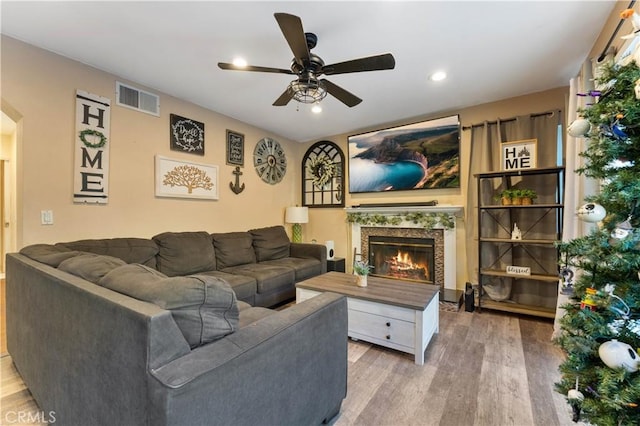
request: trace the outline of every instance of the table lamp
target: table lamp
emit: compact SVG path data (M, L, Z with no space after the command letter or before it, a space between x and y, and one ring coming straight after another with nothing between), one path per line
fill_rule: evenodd
M308 223L308 207L300 207L296 206L294 207L287 207L286 209L285 222L293 224L292 229L292 241L298 243L302 242L302 223Z

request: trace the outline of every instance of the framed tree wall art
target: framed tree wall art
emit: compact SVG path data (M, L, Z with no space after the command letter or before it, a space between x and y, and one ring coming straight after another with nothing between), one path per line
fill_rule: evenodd
M344 198L344 155L339 146L332 142L328 141L321 141L312 145L305 154L302 161L302 205L309 207L344 207L345 203Z
M156 156L155 172L156 176L156 187L155 194L159 197L172 197L205 199L216 200L219 198L218 189L218 166L184 161L180 160L172 159L160 156Z

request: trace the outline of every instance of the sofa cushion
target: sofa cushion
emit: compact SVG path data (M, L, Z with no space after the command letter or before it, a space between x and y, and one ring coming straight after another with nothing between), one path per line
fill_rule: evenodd
M216 269L216 264L214 250L211 237L207 232L167 232L152 237L160 249L157 258L157 269L168 276L183 276Z
M116 257L87 253L67 259L59 264L58 269L80 277L93 283L97 283L105 275L112 270L116 268L128 264L123 260Z
M257 285L257 293L266 293L286 288L294 288L295 278L295 273L293 269L277 265L270 265L262 263L257 264L241 265L223 269L223 272L234 274L245 275L255 278Z
M155 242L149 239L137 238L113 238L111 239L88 239L69 242L57 243L56 246L61 246L69 249L116 257L121 259L128 263L139 263L155 268L156 264L156 256L158 252L158 247Z
M251 264L256 263L256 256L252 245L253 241L252 235L247 232L230 232L226 233L216 233L212 234L213 242L215 249L216 262L218 271L229 267L233 267L238 265Z
M322 274L322 264L319 259L309 258L298 258L288 257L285 258L267 261L260 264L289 267L295 271L295 281L297 282Z
M54 267L58 267L61 262L65 260L82 254L81 252L69 249L64 247L60 247L48 244L36 244L27 246L21 249L19 253L34 260L48 265Z
M168 277L157 271L139 264L128 264L115 269L104 276L98 283L102 286L138 299L153 303L164 309L169 310L188 343L193 348L221 338L235 331L239 323L239 314L235 294L229 285L221 279L210 276L195 275L180 277Z
M200 275L213 276L221 279L228 283L236 294L238 301L243 301L253 306L255 302L255 294L257 291L257 284L255 278L244 275L236 275L219 271L208 271L198 274Z
M257 261L260 262L285 258L290 256L290 241L283 226L274 226L272 227L268 227L250 230L249 232L253 238L253 245L256 255Z

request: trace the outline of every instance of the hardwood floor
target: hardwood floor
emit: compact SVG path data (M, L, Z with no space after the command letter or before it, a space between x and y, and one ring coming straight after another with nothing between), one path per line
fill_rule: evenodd
M341 415L332 421L333 426L362 425L432 425L453 426L476 425L482 426L575 425L571 420L571 411L563 396L553 391L553 383L560 377L557 368L562 358L562 352L550 342L552 323L548 320L505 314L484 310L482 314L440 311L440 333L434 337L425 353L425 366L416 366L412 355L360 342L349 341L348 394L342 405ZM26 389L9 357L2 357L2 392L0 424L4 424L5 414L10 411L29 410L36 413L39 409Z
M570 409L563 396L553 391L553 383L560 377L557 368L562 358L562 352L550 342L552 323L547 320L491 312L486 310L482 314L461 312L440 312L440 333L434 337L425 353L425 365L421 367L414 364L411 355L350 341L349 350L348 394L343 404L340 417L335 421L335 426L352 425L439 425L447 426L472 425L572 425Z

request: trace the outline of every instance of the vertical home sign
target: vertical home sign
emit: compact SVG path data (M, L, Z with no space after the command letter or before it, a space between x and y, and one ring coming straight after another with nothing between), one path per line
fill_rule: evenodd
M91 94L77 89L76 98L75 156L74 183L74 192L73 197L75 203L89 203L106 204L108 199L110 127L110 99Z

